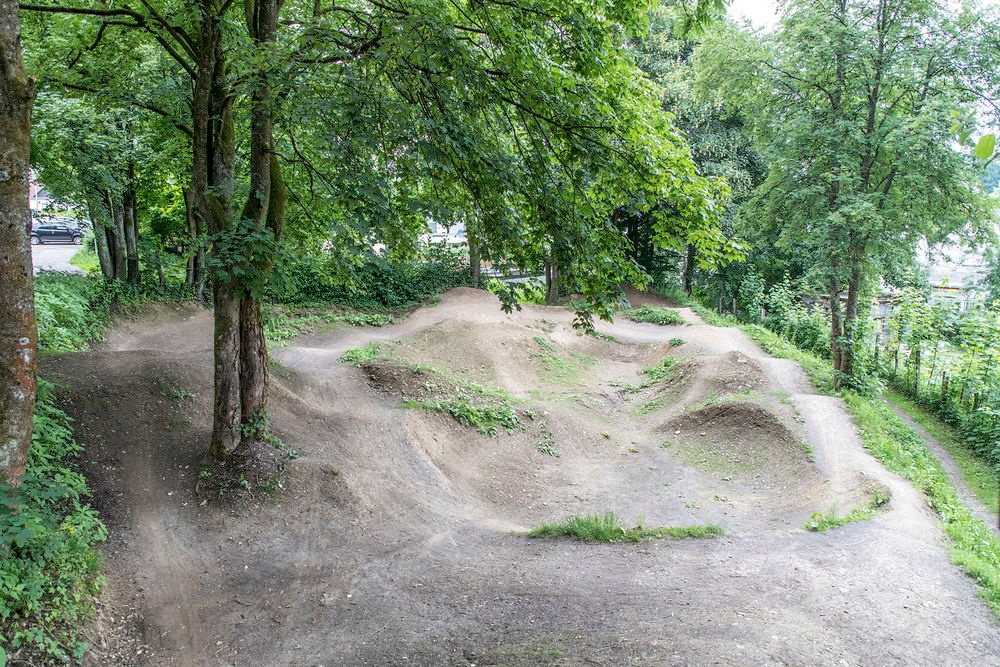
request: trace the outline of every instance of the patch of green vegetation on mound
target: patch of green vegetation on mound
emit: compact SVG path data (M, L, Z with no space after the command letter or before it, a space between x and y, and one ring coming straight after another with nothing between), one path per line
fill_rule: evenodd
M577 383L583 371L593 367L597 361L596 357L572 350L567 353L562 353L556 348L555 344L541 336L534 336L533 340L541 350L537 352L529 352L529 358L538 359L543 367L539 377L552 384L571 385Z
M660 325L685 325L687 323L677 311L669 308L644 305L638 308L628 309L623 310L622 314L625 318L635 322L646 323L650 323Z
M610 543L625 542L638 542L651 539L663 539L708 538L723 535L723 529L715 524L700 526L665 527L649 528L643 526L627 527L612 511L602 514L577 515L559 523L545 524L528 532L527 537L553 539L563 537L571 537L581 541Z

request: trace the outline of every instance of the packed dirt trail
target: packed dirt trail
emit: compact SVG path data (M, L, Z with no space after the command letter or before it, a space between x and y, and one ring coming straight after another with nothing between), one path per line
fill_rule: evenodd
M201 484L211 416L211 315L194 307L160 308L119 327L91 352L47 358L42 375L57 381L86 453L82 464L111 533L104 562L109 585L96 630L91 664L214 665L835 665L1000 664L999 625L976 595L974 583L952 564L934 515L908 483L888 473L866 453L838 399L816 395L796 364L767 357L738 330L709 327L681 308L690 325L668 327L622 321L598 324L599 337L578 335L567 310L529 306L508 316L489 293L462 288L382 329L344 328L275 350L270 414L274 432L300 455L290 462L277 493L224 501ZM610 512L648 526L722 525L725 534L713 539L604 544L527 538L523 531L577 514ZM441 412L401 406L438 388L444 376L504 390L514 398L523 427L491 438ZM813 512L847 512L868 502L875 491L892 499L876 517L821 534L803 529ZM381 341L381 357L357 367L338 361L344 351ZM669 377L653 383L641 371L669 356L676 358ZM658 299L632 294L634 304Z

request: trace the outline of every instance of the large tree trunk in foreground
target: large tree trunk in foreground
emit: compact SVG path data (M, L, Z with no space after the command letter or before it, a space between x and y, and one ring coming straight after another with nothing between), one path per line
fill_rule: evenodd
M29 239L31 223L28 201L29 187L29 159L31 116L34 96L34 80L27 77L23 65L19 35L18 1L0 0L0 481L17 485L19 475L24 473L33 431L33 414L36 396L36 363L37 331L34 311L33 270Z

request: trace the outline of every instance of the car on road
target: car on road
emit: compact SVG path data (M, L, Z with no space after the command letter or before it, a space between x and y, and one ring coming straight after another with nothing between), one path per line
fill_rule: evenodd
M30 237L32 246L44 243L72 243L78 245L82 243L84 232L74 220L70 219L54 219L34 220Z

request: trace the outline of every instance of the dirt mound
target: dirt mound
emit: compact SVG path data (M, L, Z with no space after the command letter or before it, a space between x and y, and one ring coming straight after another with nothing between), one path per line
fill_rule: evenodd
M1000 634L967 578L951 565L931 515L911 488L870 465L836 399L793 394L794 407L758 393L776 370L741 333L701 326L684 327L687 344L669 354L684 354L682 400L638 420L619 392L668 353L667 328L625 322L600 328L615 340L577 336L565 310L531 307L506 316L490 294L458 289L388 328L349 329L311 337L275 354L270 413L273 431L295 455L274 493L253 495L240 507L198 493L211 419L211 314L164 310L113 333L107 345L92 353L43 359L43 376L56 379L86 451L80 463L112 532L104 554L108 587L94 664L219 665L718 664L925 664L946 655L957 664L989 664L1000 652ZM570 515L611 511L648 525L723 524L727 536L716 540L610 545L532 541L515 532ZM507 390L522 426L491 438L444 411L400 408L406 398L444 399L469 382ZM886 514L821 536L802 530L810 512L828 510L833 494L868 487L869 483L889 483L894 504ZM447 379L400 364L376 362L359 369L337 361L344 350L377 342L447 371ZM568 361L577 353L593 359L572 382L556 382L559 365L543 353ZM793 410L800 407L818 463L813 465L798 433ZM715 392L713 402L678 410ZM921 641L907 641L916 626Z
M730 351L713 360L711 364L711 371L710 388L724 395L764 390L766 386L761 366L744 354L738 351Z
M753 403L728 401L705 406L671 420L660 429L670 441L677 443L680 449L702 456L705 466L723 473L736 475L779 472L790 468L793 474L808 467L808 453L803 449L801 440L795 437L773 413L761 406Z

